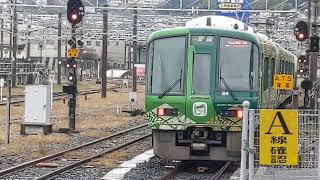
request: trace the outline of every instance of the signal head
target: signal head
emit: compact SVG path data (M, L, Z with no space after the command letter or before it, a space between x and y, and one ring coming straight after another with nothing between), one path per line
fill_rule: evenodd
M77 24L82 21L82 17L84 14L84 7L81 1L82 0L69 0L67 4L67 17L68 21L72 24Z
M298 59L298 63L308 64L308 56L306 55L300 55Z
M319 36L311 36L310 41L310 52L319 52L319 38L320 40Z
M76 69L77 68L77 64L74 58L67 58L66 67L69 68Z
M297 40L301 42L304 41L309 38L309 31L308 24L304 21L299 21L296 25L294 29L294 35L295 35Z

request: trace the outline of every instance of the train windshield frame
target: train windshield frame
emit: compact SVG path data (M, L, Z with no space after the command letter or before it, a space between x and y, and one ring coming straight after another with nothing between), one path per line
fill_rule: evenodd
M259 59L259 49L257 45L253 42L237 38L229 37L219 37L218 60L218 71L217 75L218 89L222 91L258 91L259 75L259 69L258 65Z
M179 36L167 37L153 40L149 45L148 52L148 73L146 93L156 95L162 94L170 88L170 90L164 94L167 95L184 95L185 91L185 74L186 62L187 40L187 36L185 35ZM174 86L171 88L169 87Z

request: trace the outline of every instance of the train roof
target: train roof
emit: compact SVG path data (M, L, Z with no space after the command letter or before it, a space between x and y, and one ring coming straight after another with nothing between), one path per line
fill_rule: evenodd
M171 28L160 30L152 33L149 39L149 42L155 39L166 37L183 35L191 33L192 34L214 34L232 37L238 37L247 40L251 41L259 45L262 50L263 54L276 59L284 59L290 61L296 61L296 56L282 47L278 44L263 34L254 32L253 28L249 26L242 22L232 18L221 16L204 16L202 17L196 18L187 22L185 26L181 27Z

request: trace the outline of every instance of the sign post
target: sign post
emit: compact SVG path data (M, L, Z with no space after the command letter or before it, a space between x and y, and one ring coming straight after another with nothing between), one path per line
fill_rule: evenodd
M50 99L51 103L51 111L53 107L53 88L54 74L51 74L50 77L50 83L51 93L50 91L51 101Z
M0 80L0 101L4 100L3 99L3 90L4 84L4 80L2 77Z
M259 159L261 165L298 165L298 114L297 110L280 110L262 109L260 112L260 148Z

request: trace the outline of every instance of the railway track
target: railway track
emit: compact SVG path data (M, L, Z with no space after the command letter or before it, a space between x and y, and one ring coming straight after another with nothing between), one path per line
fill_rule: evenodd
M102 156L127 147L133 144L146 139L146 138L151 137L151 133L149 128L147 124L142 124L142 125L119 132L96 140L57 153L26 162L16 166L6 169L0 171L0 179L35 179L39 180L50 179L62 173L72 169ZM47 165L57 165L52 168L45 166Z
M14 95L16 96L12 96L11 100L11 104L17 104L24 103L24 95ZM89 90L85 90L79 91L78 95L86 95L93 94L101 92L101 89L93 89ZM62 92L56 92L54 93L53 94L53 99L54 101L63 99L64 98L69 94ZM119 88L122 83L123 82L117 81L113 82L107 82L107 84L114 85L116 86L107 88L107 90L112 91L113 91ZM0 102L0 106L6 105L6 101L2 101L4 102ZM129 85L130 87L130 82Z
M190 168L189 165L182 164L181 161L180 163L176 163L174 168L161 177L160 180L164 180L181 179L187 179L191 177L193 175L194 177L194 172L186 172L185 173L186 169ZM221 177L225 172L230 165L231 163L231 161L226 161L228 162L224 162L221 166L217 166L219 167L213 171L215 172L204 173L198 174L195 176L199 176L201 175L200 179L206 179L215 180L219 180Z
M53 94L53 100L55 101L60 100L66 97L68 94L61 92L57 92ZM84 95L93 94L101 92L101 90L99 89L93 89L91 90L84 90L79 92L78 95ZM17 104L24 103L24 96L19 96L15 98L13 98L11 99L11 103L9 104ZM0 102L0 106L6 105L6 101L2 102Z
M226 162L218 171L218 172L215 173L210 179L211 180L219 180L219 179L223 173L224 173L231 163L231 161Z

